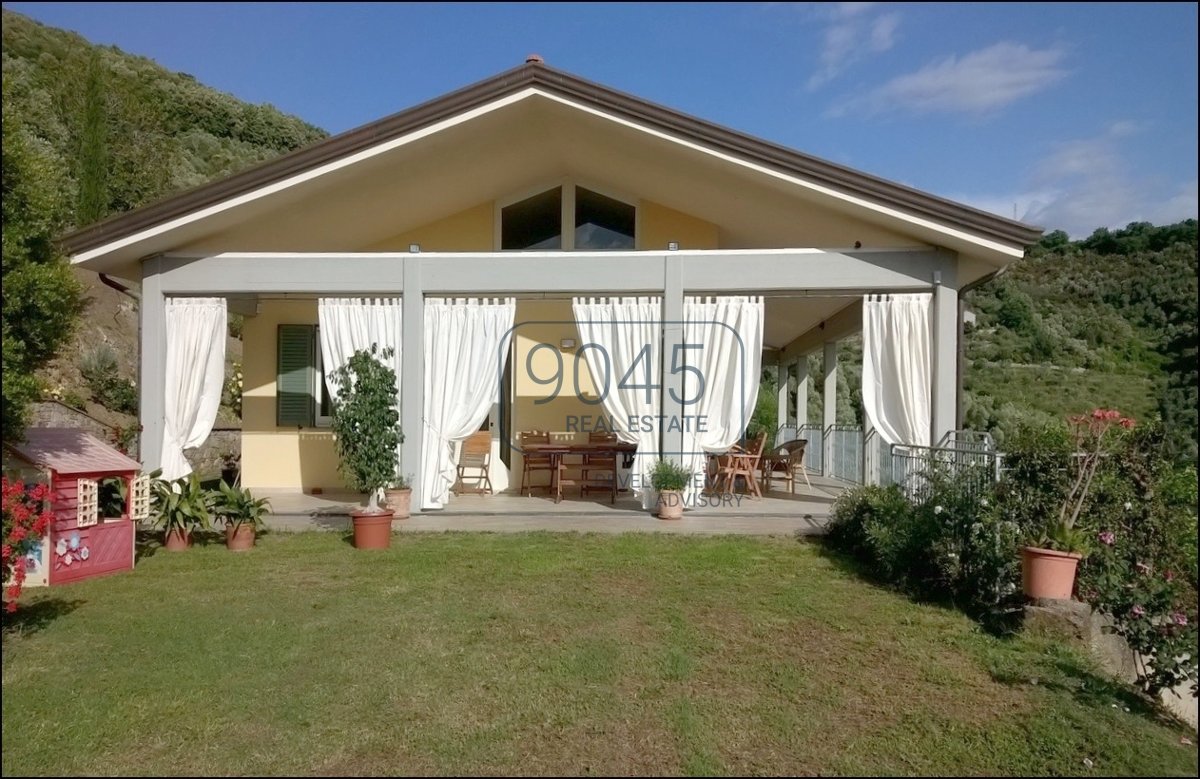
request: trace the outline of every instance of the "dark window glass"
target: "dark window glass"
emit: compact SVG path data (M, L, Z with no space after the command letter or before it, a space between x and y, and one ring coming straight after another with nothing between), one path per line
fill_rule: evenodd
M557 250L562 248L561 234L562 220L562 192L560 187L504 207L501 214L502 250Z
M580 250L631 250L635 248L635 207L577 186L575 210L575 249Z

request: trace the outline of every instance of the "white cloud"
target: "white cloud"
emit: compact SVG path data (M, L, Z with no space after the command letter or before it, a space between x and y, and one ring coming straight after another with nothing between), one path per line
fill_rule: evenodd
M859 3L839 3L818 8L818 14L826 24L818 69L807 82L808 90L815 90L836 78L849 66L869 55L886 51L894 45L901 15L896 12L876 13L877 3L863 2Z
M1029 188L1007 194L960 195L954 199L1012 219L1015 205L1018 219L1051 230L1062 229L1074 238L1086 237L1099 227L1120 228L1138 220L1164 224L1197 217L1198 187L1196 178L1168 182L1159 177L1138 174L1122 155L1119 142L1141 130L1135 122L1117 122L1099 136L1062 142L1047 156L1035 163L1028 176Z
M914 72L898 76L861 96L843 99L826 113L830 116L843 116L849 114L871 115L890 112L983 114L1000 109L1018 100L1050 87L1064 78L1068 71L1061 65L1067 53L1060 47L1034 49L1023 44L1001 42L960 57L951 56L932 62Z

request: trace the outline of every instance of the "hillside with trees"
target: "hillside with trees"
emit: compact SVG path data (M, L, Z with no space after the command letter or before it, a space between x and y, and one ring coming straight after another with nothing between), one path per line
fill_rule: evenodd
M147 58L127 54L114 47L94 45L74 33L42 25L22 15L3 10L4 253L4 436L20 427L27 402L44 393L84 409L109 424L128 425L134 421L137 317L135 300L99 283L94 274L74 273L64 267L52 240L71 229L232 173L325 137L324 131L267 105L252 105L198 83L192 76L167 70Z

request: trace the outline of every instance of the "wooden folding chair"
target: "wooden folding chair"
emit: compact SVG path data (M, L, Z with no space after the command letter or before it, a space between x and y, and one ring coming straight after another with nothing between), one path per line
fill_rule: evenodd
M746 447L734 446L726 453L717 457L717 492L734 493L737 477L742 477L753 495L758 498L763 497L756 478L767 434L763 432L752 441L748 442Z
M457 469L457 480L452 490L456 496L464 491L480 494L495 494L489 475L491 454L491 431L482 430L473 434L463 441ZM469 478L475 481L476 486L472 488L464 487L464 480ZM476 472L468 475L468 469Z

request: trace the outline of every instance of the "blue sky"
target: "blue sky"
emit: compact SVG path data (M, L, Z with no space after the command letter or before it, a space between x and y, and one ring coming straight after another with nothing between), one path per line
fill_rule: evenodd
M1197 215L1197 9L1195 4L623 4L109 4L5 3L5 7L149 58L245 100L270 103L336 133L515 66L530 52L542 53L548 64L692 114L908 185L1081 237L1100 225L1118 227L1135 220L1167 222Z

